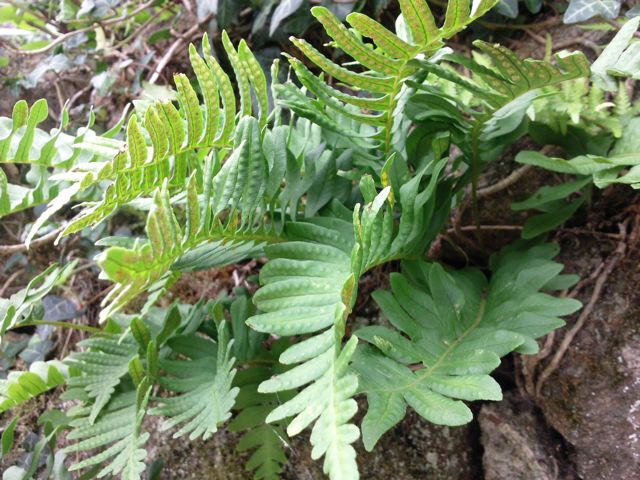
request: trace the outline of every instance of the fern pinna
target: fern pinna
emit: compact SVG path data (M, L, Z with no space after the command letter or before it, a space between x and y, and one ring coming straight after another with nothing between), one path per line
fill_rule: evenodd
M357 67L340 66L303 40L293 40L297 48L323 72L318 76L298 58L288 58L298 82L278 83L276 64L269 79L243 40L236 49L225 33L221 41L236 81L223 70L204 37L201 52L188 48L196 82L176 74L177 102L157 101L99 137L88 126L74 137L61 133L65 124L50 134L36 129L46 112L44 104L17 104L12 120L1 122L0 163L29 164L43 175L30 187L10 184L0 177L0 216L45 202L49 205L33 227L29 239L67 202L79 203L80 213L65 226L63 236L97 225L125 206L146 217L143 237L103 237L97 244L106 247L96 258L103 277L115 284L101 305L100 324L64 362L39 363L0 382L0 411L66 383L63 399L76 403L68 412L66 453L75 453L79 462L70 468L103 477L141 478L145 470L148 416L162 417L161 429L195 440L213 435L228 421L230 430L243 432L237 450L251 452L247 467L257 479L279 478L284 468L289 438L309 428L313 459L323 458L324 470L331 479L358 479L357 446L361 435L366 450L403 418L408 405L430 422L454 426L471 421L471 412L463 401L501 399L501 388L488 374L512 351L528 354L538 351L535 339L563 325L560 318L580 308L576 301L549 295L576 280L559 274L563 266L552 261L558 248L540 241L509 246L492 257L489 277L477 269L452 270L425 257L478 168L521 132L525 111L545 88L589 74L583 54L559 54L555 64L520 59L505 47L476 43L485 57L465 58L444 48L444 42L493 7L496 1L451 0L439 27L425 0L401 0L396 33L360 13L348 15L349 30L324 7L311 10L340 51L352 58ZM232 297L160 309L156 304L182 272L223 267L253 258L266 259L252 292L238 288ZM0 331L41 323L39 301L70 274L75 265L52 268L21 293L0 303ZM373 269L390 262L401 262L401 273L391 273L391 289L374 292L383 320L352 332L349 323L358 298L359 281ZM368 408L360 429L354 421L360 393L366 395ZM136 312L123 313L130 302L141 295L147 300ZM456 96L466 91L476 98L467 105ZM456 65L466 68L472 76L464 76ZM269 82L275 107L270 111ZM455 146L463 155L449 156Z

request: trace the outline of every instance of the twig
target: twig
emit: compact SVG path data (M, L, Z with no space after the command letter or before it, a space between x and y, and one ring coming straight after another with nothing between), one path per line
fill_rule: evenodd
M153 84L156 83L162 72L177 50L181 47L184 42L200 29L201 24L207 22L211 16L209 16L202 21L196 24L175 40L174 42L167 50L154 69L152 74L149 79L149 83Z
M476 231L480 230L497 231L521 231L524 227L517 225L478 225L480 226L472 225L462 226L457 228L453 227L448 229L446 233L455 233L465 231Z
M137 15L152 6L155 2L155 0L143 4L126 16L115 18L91 25L91 26L68 32L59 36L46 46L35 50L17 50L18 53L29 55L36 55L44 53L74 36L94 30L98 27L102 26L106 26L119 23L127 20Z
M25 270L24 268L20 268L13 273L9 277L5 282L0 290L0 297L2 297L7 289L19 275L21 275Z
M0 255L13 254L13 253L24 252L33 248L36 248L52 241L65 229L67 225L66 224L59 227L45 235L41 237L30 242L29 246L23 243L14 245L0 245Z
M531 165L524 165L511 173L511 174L494 184L484 188L478 189L477 194L477 198L482 198L494 194L503 190L509 187L515 183L519 180L528 172L533 168Z

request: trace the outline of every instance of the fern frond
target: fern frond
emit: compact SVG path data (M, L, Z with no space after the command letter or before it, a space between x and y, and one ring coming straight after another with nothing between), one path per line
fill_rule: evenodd
M420 67L429 72L453 82L477 95L490 105L495 111L524 94L541 88L577 78L588 77L589 73L589 63L582 52L560 52L554 56L555 65L546 61L530 59L521 60L514 52L503 46L476 40L473 45L489 58L493 68L486 67L474 60L459 55L447 55L445 59L464 66L472 72L474 79L470 79L450 70L444 69L439 65L423 61L419 62Z
M567 81L589 76L589 63L582 52L560 52L554 58L554 63L529 59L522 60L512 51L504 47L476 40L474 44L480 52L472 59L458 55L444 55L443 60L458 64L471 72L471 76L467 76L448 66L422 60L412 61L424 72L430 74L424 83L409 80L408 84L419 92L408 100L407 115L414 122L426 124L424 128L431 127L452 132L454 136L453 142L461 148L464 154L463 159L466 163L477 166L495 158L500 150L522 135L526 111L535 99L550 94L558 94L557 90L549 91L548 87ZM443 96L441 90L428 83L433 77L439 81L453 84L471 94L474 102L471 107L454 96Z
M174 434L174 438L188 434L191 441L200 437L206 439L216 432L219 425L229 419L239 389L231 385L236 372L234 368L235 359L231 355L234 340L230 340L225 321L218 325L218 343L213 342L194 335L173 338L168 343L172 350L189 359L166 359L160 361L160 367L169 375L160 377L160 384L168 390L179 394L176 396L156 399L161 405L150 410L151 414L169 417L162 425L162 431L181 426Z
M99 182L109 182L103 197L99 202L85 204L83 210L67 227L62 235L70 234L99 223L119 208L141 197L148 197L166 181L170 190L181 189L194 172L202 173L205 156L214 149L221 162L234 144L234 131L240 127L236 122L236 97L229 78L212 55L206 34L202 43L204 58L198 55L194 46L189 46L190 58L202 96L203 105L186 75L178 74L174 77L180 109L168 101L160 101L149 106L143 120L135 114L128 121L125 142L103 137L80 143L79 147L86 151L111 156L112 160L104 162L80 163L68 172L56 177L73 183L64 191L63 199L51 205L43 219L48 218L63 205L80 192ZM255 96L259 102L255 114L261 126L266 125L268 105L267 85L264 73L246 44L242 41L237 51L225 35L224 46L236 73L243 107L239 118L253 114L251 95Z
M304 387L295 397L279 406L268 415L267 421L271 422L294 416L287 428L287 433L293 436L312 424L313 459L325 456L324 469L332 478L358 478L353 442L359 437L358 428L348 422L358 409L353 397L359 380L347 369L358 340L354 337L342 346L346 322L355 302L358 280L364 272L385 261L414 254L416 246L428 231L434 206L434 187L443 165L429 170L432 182L420 187L425 171L402 188L399 195L404 219L396 226L393 216L393 207L389 199L391 186L376 194L371 177L364 177L360 187L368 203L362 208L356 206L352 223L344 219L319 217L303 222L289 222L285 228L289 241L264 247L269 261L260 272L261 287L253 297L260 313L248 319L247 323L256 330L282 336L315 334L284 351L280 356L280 363L297 366L262 383L258 392L270 394Z
M500 357L512 351L531 354L539 350L535 339L563 325L560 316L571 314L581 307L580 301L554 297L540 291L556 289L562 265L551 261L558 251L554 244L545 244L529 248L518 246L509 247L493 257L490 263L492 274L489 283L479 270L445 271L440 265L423 262L408 262L404 264L404 274L391 274L392 291L375 291L374 298L393 327L371 326L360 329L354 334L374 346L360 348L354 358L353 367L360 377L360 389L367 394L369 409L362 426L365 446L370 451L380 437L404 417L407 404L432 423L454 426L469 422L472 418L471 410L460 400L501 400L500 387L488 374L499 365Z
M52 201L64 187L63 183L50 174L50 169L66 169L77 161L90 161L93 155L75 150L74 146L81 142L87 137L96 135L90 130L92 119L86 128L79 130L77 137L63 133L68 123L67 111L63 111L60 126L48 133L37 127L49 117L47 101L41 98L29 108L26 101L20 100L14 105L11 118L0 118L0 164L12 164L14 169L22 165L29 166L29 171L26 177L28 185L10 183L5 172L0 168L0 217L38 205Z
M290 400L293 396L293 392L286 391L275 394L265 394L258 391L259 384L267 380L277 371L282 371L282 367L277 364L278 357L289 344L288 340L281 340L274 343L270 350L262 350L259 355L252 358L250 363L257 364L261 366L252 366L239 371L234 380L234 384L240 388L235 407L239 412L229 425L229 430L235 432L244 432L237 445L238 452L253 451L246 465L246 469L254 471L254 480L278 480L287 460L284 447L289 445L284 423L267 423L266 419L270 412L280 403ZM233 337L238 338L235 328ZM248 333L258 333L248 329Z
M72 353L64 362L80 371L82 375L73 377L68 380L68 387L83 390L92 403L87 416L88 422L92 424L110 400L116 388L127 375L129 371L129 362L138 354L138 346L132 335L121 336L116 334L103 333L79 342L78 346L87 350Z
M50 293L52 289L66 281L78 263L74 261L61 268L55 264L50 265L47 269L32 279L26 287L14 294L8 299L0 298L0 335L2 335L8 330L17 327L22 323L31 319L35 312L40 312L42 308L41 300Z
M0 381L0 414L23 403L39 395L64 384L70 375L75 374L68 366L59 361L54 360L46 362L38 361L31 364L28 371L10 371L6 379Z
M290 416L296 416L287 429L288 435L295 435L315 421L311 440L314 445L313 459L326 455L324 470L334 478L357 478L355 452L351 445L358 437L357 427L347 423L357 409L353 396L357 387L357 378L353 375L346 375L346 368L355 346L355 339L342 351L341 343L346 317L350 311L355 280L350 267L350 255L353 243L352 228L348 222L327 219L325 223L292 224L289 228L296 231L298 240L266 247L269 262L260 272L261 288L253 298L261 313L250 318L247 323L256 330L287 336L324 331L287 349L280 357L281 362L287 364L302 363L292 369L261 384L258 391L267 394L294 389L310 383L300 394L276 408L267 417L268 422L278 421Z
M147 218L147 229L148 240L139 241L129 247L113 246L99 256L98 261L106 277L118 284L104 300L101 316L103 320L155 283L168 279L171 274L170 270L176 261L191 251L202 269L237 262L262 250L264 244L281 241L277 227L264 223L270 199L264 195L270 169L262 150L258 120L245 116L236 129L235 148L224 164L220 167L217 157L209 157L206 163L204 176L206 181L199 195L195 174L191 175L186 185L186 224L183 228L177 220L171 202L167 180L155 195L154 202ZM189 268L190 259L186 256L178 267L184 270Z
M79 470L100 465L104 465L97 475L99 478L109 475L119 475L122 480L140 480L146 467L145 463L146 453L144 446L149 436L148 432L141 432L141 425L145 415L151 391L149 384L144 380L135 390L115 395L95 422L92 418L93 409L87 406L74 408L69 413L74 419L69 423L73 430L67 435L67 439L76 442L63 449L64 453L77 453L90 451L107 446L104 450L72 466L71 471Z
M326 7L315 7L311 10L333 41L333 46L350 56L357 65L364 67L364 72L356 71L337 64L318 51L303 39L291 39L304 55L324 72L343 84L353 93L346 93L326 85L324 81L310 73L300 61L294 59L290 61L301 83L331 110L347 117L355 118L360 122L374 128L383 153L387 154L391 151L395 119L405 83L418 69L410 60L417 58L429 58L443 46L444 40L450 38L496 5L496 0L483 0L473 3L469 0L451 0L448 5L444 23L438 28L426 0L400 0L400 9L411 38L403 38L401 33L393 33L372 19L360 13L353 13L346 17L351 29L344 26ZM307 117L312 110L304 105L312 105L312 99L304 100L304 95L298 96L297 102L292 102L290 95L280 97L281 101L299 115ZM331 113L316 111L313 122L324 116L323 124L331 124ZM373 44L365 43L364 38L372 39ZM287 91L279 87L278 92Z

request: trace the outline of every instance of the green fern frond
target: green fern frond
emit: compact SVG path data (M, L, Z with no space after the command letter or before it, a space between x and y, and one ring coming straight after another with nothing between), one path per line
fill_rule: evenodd
M50 216L78 193L99 182L108 182L107 189L99 202L85 204L83 210L66 228L62 235L70 234L99 223L122 206L136 199L149 196L167 180L170 190L183 188L192 173L202 171L205 156L215 150L222 161L233 146L235 129L239 127L236 117L236 97L230 80L211 53L206 34L202 43L204 58L198 55L194 46L190 46L190 58L203 99L202 107L197 93L185 75L179 73L174 77L180 109L167 101L156 102L147 109L143 121L134 114L128 121L125 142L102 137L80 143L79 147L86 151L111 156L112 160L105 162L80 163L67 173L57 177L73 183L62 193L63 199L53 204L40 221ZM239 118L253 114L252 95L259 101L255 114L261 126L265 126L268 114L268 99L266 78L256 59L244 41L235 49L225 34L225 50L231 61L239 85L242 107Z
M297 240L265 247L269 261L260 272L261 288L253 298L261 313L250 318L247 323L255 330L287 336L318 332L323 332L291 347L281 354L280 361L285 364L301 363L284 373L262 383L257 391L268 394L294 389L309 383L297 396L279 406L268 415L267 422L278 421L290 416L296 416L287 429L288 435L295 435L315 421L311 438L314 448L312 456L317 459L326 454L324 470L334 478L357 478L355 452L351 445L358 437L358 428L346 422L354 415L357 408L352 397L357 387L357 378L353 375L346 375L346 368L355 346L355 338L342 350L341 343L346 317L350 311L355 282L351 269L350 254L354 243L351 223L327 218L324 224L320 221L301 224L291 224L289 228Z
M0 217L45 203L54 202L66 189L67 183L58 176L78 163L89 163L101 155L95 152L85 151L76 147L97 136L91 129L94 119L91 113L87 127L80 128L74 136L64 132L68 125L68 112L63 109L59 126L48 133L37 127L48 118L49 112L46 100L40 99L29 108L24 100L18 101L14 106L11 118L0 117L0 164L4 164L13 169L15 175L24 176L26 182L10 183L6 173L0 168ZM112 136L119 130L121 122L104 134L105 138ZM18 169L29 167L26 176ZM38 228L43 224L39 223Z
M429 58L443 46L445 40L450 38L495 6L496 0L483 0L473 3L469 0L450 0L443 25L439 28L425 0L400 0L400 6L403 20L410 38L404 38L400 32L393 33L374 20L360 13L353 13L346 17L351 29L343 25L326 7L315 7L311 10L333 41L332 45L352 58L357 65L364 67L364 72L355 71L335 63L302 39L291 38L303 54L326 74L334 78L356 94L346 93L329 86L321 79L311 74L301 62L294 59L289 60L301 83L332 111L347 117L355 118L361 123L373 127L383 153L390 153L395 120L401 101L401 93L407 81L418 69L411 61L416 58ZM309 115L310 109L301 106L310 104L311 100L303 101L300 95L297 102L292 102L289 89L289 98L281 96L281 101L301 116ZM324 117L323 123L331 125L331 114L326 112L317 112L312 120L317 121L319 117ZM373 43L366 43L363 38L370 38ZM361 91L369 96L363 97Z
M470 91L486 102L494 112L524 94L538 89L565 81L589 76L589 63L582 52L560 52L554 56L555 65L546 61L530 59L521 60L514 52L505 47L477 40L473 45L487 56L493 68L486 67L474 60L458 55L446 55L445 59L466 67L473 75L472 79L463 76L451 70L446 69L434 63L419 61L420 68L457 84L461 87Z
M28 371L10 371L6 379L0 381L0 414L39 395L64 384L67 380L69 376L74 374L73 370L61 362L56 360L46 361L48 362L38 361L31 364Z
M269 167L262 149L258 120L245 116L236 129L235 148L221 167L217 156L207 158L204 174L206 181L199 194L195 174L191 175L186 185L186 224L183 228L177 220L171 202L167 180L155 195L154 202L147 218L147 229L148 240L139 241L129 247L113 246L99 256L98 261L106 277L118 284L103 301L104 308L101 313L102 321L152 285L169 278L173 264L190 251L197 257L201 268L219 266L237 262L262 250L264 244L281 241L277 227L264 223L270 200L264 193L268 183ZM185 258L179 266L183 270L189 268L189 258Z
M535 339L563 325L560 316L571 314L581 307L580 301L554 297L539 291L558 289L562 265L551 261L558 251L556 244L545 244L533 247L512 246L493 257L490 263L492 274L489 283L479 270L445 271L440 265L421 262L404 263L404 274L391 274L392 291L376 291L373 296L394 328L372 326L359 329L355 334L375 347L360 348L354 358L353 367L359 376L361 390L367 393L369 409L362 426L364 443L370 451L380 437L404 417L407 404L432 423L454 426L472 421L471 411L461 400L501 400L500 387L488 374L499 365L500 358L513 350L529 354L536 353L538 349Z
M401 189L400 200L405 220L396 225L390 200L391 186L376 194L371 177L365 177L360 185L367 203L362 209L357 206L353 214L353 223L337 218L318 217L304 222L290 222L285 226L288 242L264 247L269 261L260 272L261 287L253 297L260 312L246 322L255 330L283 336L316 334L283 351L279 360L286 365L298 365L262 383L258 392L270 394L304 387L298 395L279 406L268 415L267 421L272 422L295 416L287 428L287 433L293 436L314 423L311 435L313 459L325 456L324 469L332 478L357 478L358 474L352 444L359 436L358 428L348 422L358 409L352 398L357 389L358 379L347 370L358 339L352 338L342 347L346 322L355 302L358 280L364 272L383 262L415 254L416 244L423 239L431 218L423 213L433 213L435 184L444 165L429 171L433 181L420 188L425 171Z
M499 151L524 133L523 127L526 113L533 101L550 93L557 94L557 90L549 91L549 87L567 81L589 76L589 63L582 52L559 52L554 58L554 63L530 59L521 59L512 51L504 47L476 40L474 44L481 54L476 54L474 59L458 55L446 55L441 59L456 64L471 72L471 76L467 76L448 66L422 60L414 60L413 64L426 74L430 74L424 82L409 80L408 85L419 91L408 100L407 116L415 122L425 124L425 128L434 128L451 132L453 136L453 142L460 147L464 154L463 159L467 164L478 166L497 157ZM473 102L470 106L454 96L443 96L441 89L437 88L437 82L451 82L472 95ZM436 87L428 82L437 78Z
M169 375L160 377L159 383L169 391L176 392L177 396L156 399L161 405L150 410L151 414L169 417L162 425L162 431L181 426L174 434L174 438L188 434L191 441L200 437L206 439L216 432L219 426L231 417L231 412L239 389L231 385L236 372L234 368L235 359L231 355L234 340L230 340L225 321L218 325L218 339L217 343L193 335L172 338L168 343L172 350L189 359L168 359L160 360L160 368Z
M253 451L246 465L247 470L254 470L254 480L278 480L287 460L285 448L288 444L288 438L285 429L284 422L274 423L267 423L266 419L269 414L278 404L290 400L293 396L293 392L289 391L279 392L275 394L265 394L258 391L259 384L267 380L278 370L282 371L282 367L277 364L278 357L289 344L288 340L281 340L273 343L270 350L261 350L260 354L251 359L250 364L257 365L238 371L233 383L240 388L235 407L239 412L229 425L229 430L235 432L244 432L237 445L238 452ZM234 337L238 338L235 330Z
M83 390L92 403L87 419L92 424L112 397L116 388L127 375L129 371L129 362L138 354L138 345L131 334L123 336L115 334L104 333L89 338L78 343L79 347L87 349L84 351L72 353L64 362L78 370L83 374L68 379L68 387Z
M77 442L63 449L65 453L76 453L86 452L105 447L101 452L73 465L69 470L73 471L103 465L96 477L100 478L110 475L119 475L122 480L140 480L146 468L144 461L147 453L144 446L149 436L148 432L141 432L141 425L147 410L151 388L145 380L134 390L115 395L95 422L92 418L94 409L87 406L74 408L68 413L74 418L70 423L72 430L67 436L68 440Z

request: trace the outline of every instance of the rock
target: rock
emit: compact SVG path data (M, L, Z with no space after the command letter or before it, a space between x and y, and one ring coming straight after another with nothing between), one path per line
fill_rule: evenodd
M434 426L410 411L404 421L385 435L371 453L365 452L361 442L357 442L358 458L361 478L369 480L474 480L480 478L480 463L475 425L453 428ZM251 478L244 466L247 457L234 451L238 436L221 430L206 442L199 441L191 442L186 438L172 439L170 431L158 435L156 430L152 435L150 454L151 459L162 459L165 465L161 475L162 480L245 480ZM323 480L327 478L322 472L322 461L312 461L308 435L301 435L294 439L288 452L289 462L282 478L286 480Z
M592 480L628 480L640 478L640 325L638 321L640 317L640 269L640 251L632 248L608 278L599 301L564 356L558 368L544 385L540 405L549 422L575 449L576 469L581 478ZM579 245L577 252L585 252L584 245ZM579 271L585 277L589 271Z
M507 393L501 402L483 404L479 417L482 443L484 449L483 464L486 480L502 480L506 479L519 480L551 480L568 476L559 477L559 472L571 463L565 458L559 458L558 454L562 449L557 448L559 442L554 442L554 437L541 420L533 405L512 393Z
M432 480L474 480L480 478L480 461L477 441L476 424L452 428L433 425L424 420L412 411L408 410L408 414L398 426L383 436L372 453L366 453L358 442L358 460L362 479L401 480L427 479Z

